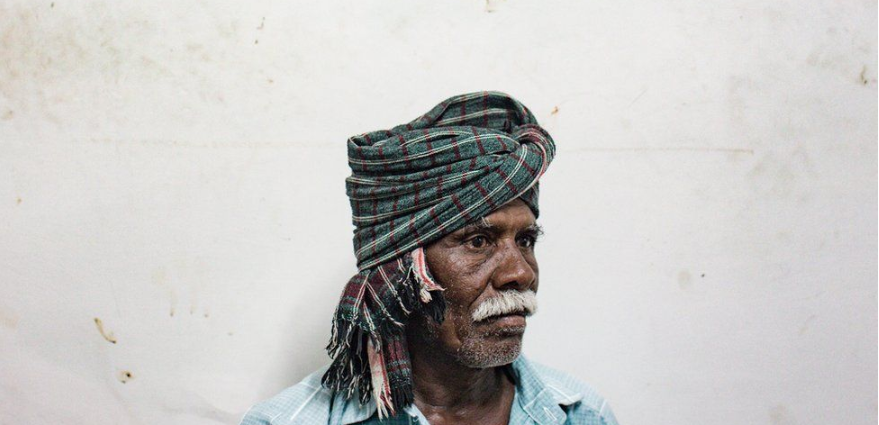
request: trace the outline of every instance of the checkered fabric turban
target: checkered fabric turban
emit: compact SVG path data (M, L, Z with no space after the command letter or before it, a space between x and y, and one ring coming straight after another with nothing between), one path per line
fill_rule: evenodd
M387 416L413 402L411 371L404 330L407 317L417 311L441 323L445 308L441 286L434 281L426 265L422 248L452 232L489 214L511 200L521 198L539 216L537 179L545 172L555 153L555 143L526 107L508 95L497 92L478 92L451 97L408 124L351 137L348 141L348 157L352 175L345 181L355 224L354 245L359 271L347 284L334 317L332 337L327 349L334 362L323 378L323 384L350 397L357 393L364 404L374 396L380 416Z

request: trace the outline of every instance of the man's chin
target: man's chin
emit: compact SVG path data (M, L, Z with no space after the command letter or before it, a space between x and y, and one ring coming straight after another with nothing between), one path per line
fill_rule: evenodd
M459 352L459 360L468 367L477 368L487 368L501 366L512 363L519 355L521 351L523 330L520 332L507 329L493 334L484 336L462 348ZM504 332L512 332L509 334L504 334Z

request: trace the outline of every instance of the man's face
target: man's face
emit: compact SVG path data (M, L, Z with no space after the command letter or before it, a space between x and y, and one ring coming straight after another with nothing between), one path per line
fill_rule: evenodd
M527 300L538 287L538 267L534 252L534 244L540 231L530 208L523 201L516 199L474 224L461 228L425 248L427 265L436 281L445 288L444 294L447 304L444 322L440 325L430 320L422 320L424 338L431 344L447 353L463 365L476 368L492 367L510 363L518 356L526 323L525 312L521 311L522 299ZM482 303L503 300L506 308L488 308L491 304L480 307ZM478 309L493 316L478 320L473 315ZM492 315L513 309L513 314Z

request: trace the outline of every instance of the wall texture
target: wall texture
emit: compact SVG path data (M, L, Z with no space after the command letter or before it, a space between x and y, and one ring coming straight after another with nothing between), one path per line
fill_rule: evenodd
M506 91L527 104L555 137L560 153L542 184L541 313L532 319L524 351L536 360L570 371L600 389L624 424L876 424L877 416L877 5L875 1L760 1L756 0L584 2L571 0L298 2L5 0L0 9L0 424L235 424L250 405L283 389L328 360L323 352L333 307L344 283L354 271L349 212L343 186L346 137L408 121L453 94L486 89Z

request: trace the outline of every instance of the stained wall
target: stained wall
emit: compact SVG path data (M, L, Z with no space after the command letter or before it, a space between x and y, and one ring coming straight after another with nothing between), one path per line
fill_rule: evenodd
M877 4L872 1L534 1L188 2L36 1L6 0L0 11L0 422L87 424L235 424L250 405L281 390L323 364L331 314L344 281L354 273L349 211L344 192L346 137L411 120L450 95L485 89L507 91L528 105L558 142L558 157L542 181L541 311L530 323L524 351L533 359L568 371L599 388L624 424L872 424L877 413Z

